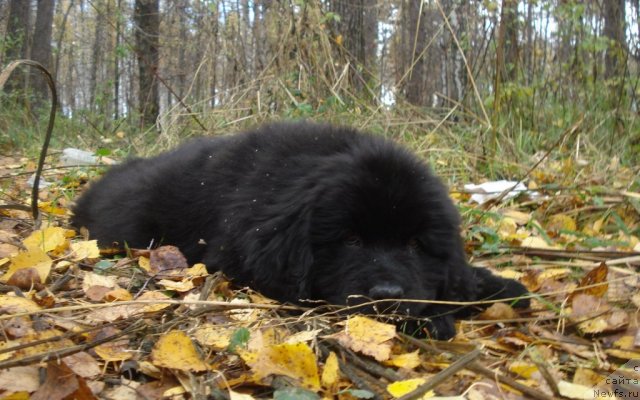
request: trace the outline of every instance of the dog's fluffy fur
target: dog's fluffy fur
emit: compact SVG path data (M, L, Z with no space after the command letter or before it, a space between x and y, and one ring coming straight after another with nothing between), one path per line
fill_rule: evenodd
M459 216L443 185L423 162L404 148L380 137L343 128L305 123L271 125L237 135L197 139L173 151L148 159L135 159L113 168L81 196L74 210L73 226L86 227L102 246L126 243L132 247L166 244L177 245L191 262L204 262L210 271L221 270L240 285L247 285L277 300L297 303L306 299L323 300L335 304L350 304L358 299L409 299L471 301L480 299L517 297L527 292L520 283L494 276L486 270L469 266L466 261L459 230ZM395 311L418 317L431 317L429 328L434 336L446 339L454 334L454 316L466 312L445 307L408 302L385 302L385 307L393 306Z

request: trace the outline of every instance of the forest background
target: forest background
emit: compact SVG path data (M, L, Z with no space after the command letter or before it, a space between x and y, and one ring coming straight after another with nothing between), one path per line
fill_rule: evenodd
M578 162L634 164L640 151L640 131L638 124L640 7L638 0L477 1L363 0L254 0L199 1L195 0L11 0L0 2L0 66L24 57L40 62L54 74L60 100L53 148L71 145L119 154L156 152L193 135L225 133L268 120L304 118L348 124L400 138L452 174L465 173L510 176L524 172L542 151L562 139L558 151L570 153ZM22 70L13 74L0 97L0 147L4 153L36 149L42 141L46 121L35 122L48 111L48 88L39 73ZM580 127L565 138L560 137L580 119Z

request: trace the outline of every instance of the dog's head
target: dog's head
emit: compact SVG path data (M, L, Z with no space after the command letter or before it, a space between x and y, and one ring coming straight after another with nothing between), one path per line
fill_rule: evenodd
M394 147L381 146L364 149L347 160L340 173L333 173L333 184L327 185L314 207L309 226L313 258L309 294L311 299L323 299L336 304L358 304L366 301L388 299L440 300L448 298L448 288L467 267L459 234L459 218L445 188L426 166L404 151ZM424 303L398 302L383 302L375 309L417 316L431 314L430 309L436 309Z

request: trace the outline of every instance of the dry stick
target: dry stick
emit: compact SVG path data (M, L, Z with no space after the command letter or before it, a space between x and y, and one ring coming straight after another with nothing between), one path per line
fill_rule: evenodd
M511 187L506 189L496 198L489 202L487 202L480 208L486 210L490 209L494 205L500 203L505 196L517 187L524 179L530 175L532 171L536 169L543 161L547 159L551 152L563 141L569 136L573 135L582 124L584 120L584 115L582 115L578 121L570 128L564 131L560 137L530 169Z
M493 380L496 380L532 397L541 400L554 400L554 398L538 390L534 389L522 384L507 376L503 375L484 366L478 362L473 360L464 366L464 368ZM417 339L405 334L400 333L399 336L405 340L422 349L432 353L439 353L440 351L437 347L426 342Z
M52 351L41 353L15 360L11 360L0 362L0 370L20 366L25 366L53 359L59 359L79 352L84 351L110 341L129 334L144 327L145 325L144 321L139 320L121 332L104 338L80 345L73 346L59 350Z
M399 398L398 400L413 400L421 397L441 383L450 378L456 373L466 367L482 354L478 348L472 351L459 358L453 363L450 366L439 372L425 383L421 385L413 391Z
M16 67L24 64L39 70L45 77L48 85L51 91L51 108L44 142L42 146L35 175L31 196L31 210L36 228L39 227L39 220L38 199L40 178L52 134L54 124L57 105L57 93L54 81L50 73L44 66L37 62L30 60L17 60L12 62L4 69L0 75L0 89L1 91L6 81Z

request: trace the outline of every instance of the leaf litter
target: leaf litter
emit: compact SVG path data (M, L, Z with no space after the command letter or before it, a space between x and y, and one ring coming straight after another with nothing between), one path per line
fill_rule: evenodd
M61 399L197 398L228 399L390 399L447 398L451 399L596 398L594 389L605 398L617 387L606 378L614 373L635 377L631 384L637 391L638 376L622 365L640 357L640 333L636 316L640 303L638 267L640 263L640 195L633 185L633 172L619 167L612 182L594 171L588 183L576 185L567 169L568 161L549 163L534 172L526 187L537 195L528 197L524 191L484 212L471 202L469 193L451 193L467 220L466 243L474 264L489 268L502 276L520 280L533 294L531 309L517 311L503 303L495 303L476 317L458 322L456 338L446 342L418 339L396 330L396 326L374 316L337 316L326 308L306 309L281 305L246 288L234 288L221 274L208 274L203 264L189 265L177 247L165 246L152 250L135 250L116 256L67 228L68 210L78 186L87 179L86 170L52 169L46 179L53 184L42 190L40 208L46 217L42 228L33 231L27 210L0 207L0 322L4 331L0 343L0 393L4 398ZM28 203L27 175L21 175L1 188L2 198Z

